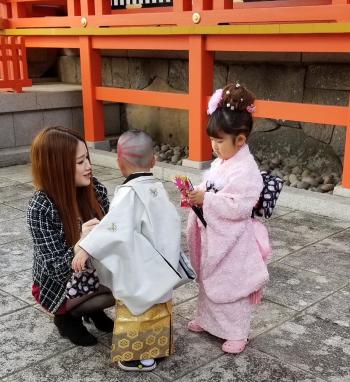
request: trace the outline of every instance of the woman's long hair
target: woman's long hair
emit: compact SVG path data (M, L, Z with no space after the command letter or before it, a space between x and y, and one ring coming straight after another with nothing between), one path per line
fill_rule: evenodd
M36 136L32 144L31 151L32 170L34 186L39 190L45 192L55 205L58 211L63 224L66 241L70 247L74 245L80 240L80 231L79 218L84 222L95 217L100 219L103 217L103 213L94 190L92 182L86 187L76 187L75 183L76 161L77 146L79 141L83 142L86 147L86 142L78 134L71 130L61 127L51 127L43 130Z

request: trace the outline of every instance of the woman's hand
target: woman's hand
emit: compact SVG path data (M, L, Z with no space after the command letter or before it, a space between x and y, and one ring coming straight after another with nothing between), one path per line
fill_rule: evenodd
M88 221L83 224L82 223L82 228L81 239L85 237L100 221L96 218L95 218Z
M204 201L205 191L198 190L194 190L189 192L189 198L190 202L194 205L202 205Z
M77 245L76 245L74 249L75 256L74 257L72 261L72 266L71 264L72 269L76 272L80 272L86 269L85 265L90 256L89 255L86 251Z

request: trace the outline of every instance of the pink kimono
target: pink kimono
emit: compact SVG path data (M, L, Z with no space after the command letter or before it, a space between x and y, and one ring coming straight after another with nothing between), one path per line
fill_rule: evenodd
M189 217L187 231L187 238L191 261L197 273L199 286L199 294L195 321L206 331L218 337L228 340L242 340L248 338L250 327L251 305L249 295L263 287L268 279L268 273L265 261L270 254L270 246L266 228L259 222L251 218L252 210L258 200L263 187L262 177L255 161L246 144L229 160L216 159L212 164L211 168L205 176L204 181L198 188L204 190L209 190L205 194L203 206L204 217L207 223L207 229L191 210Z

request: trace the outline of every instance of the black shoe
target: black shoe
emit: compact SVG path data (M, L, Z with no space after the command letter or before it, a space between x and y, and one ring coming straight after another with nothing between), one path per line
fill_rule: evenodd
M107 333L113 332L114 325L114 321L106 315L104 311L102 310L86 315L84 315L84 322L88 322L92 321L97 329Z
M150 365L146 366L140 360L136 360L134 361L120 361L119 360L118 365L122 370L127 371L151 371L155 369L157 365L155 360L152 361L154 362Z
M57 315L54 318L54 323L58 329L60 334L63 338L67 338L74 344L80 346L92 346L97 344L97 340L92 334L88 332L84 325L83 325L81 317L74 317L69 314Z

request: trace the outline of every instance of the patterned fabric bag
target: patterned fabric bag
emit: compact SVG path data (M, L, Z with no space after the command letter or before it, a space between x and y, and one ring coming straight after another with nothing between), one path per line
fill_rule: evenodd
M272 175L265 171L260 173L263 179L264 186L257 204L253 209L252 213L252 217L257 216L261 217L270 218L274 209L276 205L277 200L283 187L283 180L276 176Z
M73 273L71 280L67 284L67 293L66 298L71 299L84 296L84 295L92 293L97 291L99 287L99 280L95 269L86 269L85 271Z

